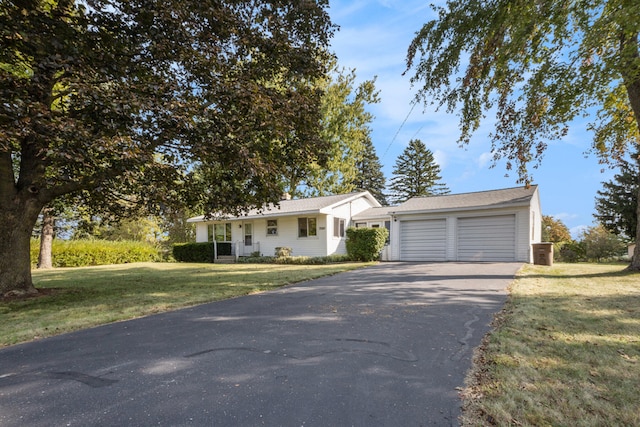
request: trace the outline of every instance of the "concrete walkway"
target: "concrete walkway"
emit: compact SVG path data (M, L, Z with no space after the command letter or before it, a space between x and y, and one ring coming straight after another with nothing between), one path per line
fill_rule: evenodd
M398 426L457 425L461 407L456 387L461 387L475 347L487 331L493 314L501 309L506 297L506 289L521 263L444 263L440 264L384 263L373 267L319 279L265 293L99 327L0 350L0 426Z

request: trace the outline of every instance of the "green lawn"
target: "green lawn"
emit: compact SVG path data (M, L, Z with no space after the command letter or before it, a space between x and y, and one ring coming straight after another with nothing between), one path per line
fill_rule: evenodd
M624 272L621 265L571 264L557 264L553 267L525 266L512 286L510 296L504 310L495 322L496 330L486 338L482 349L477 353L474 371L468 378L468 386L463 392L465 406L464 425L537 426L640 426L640 274Z
M361 263L345 263L322 265L225 264L140 263L78 268L64 268L33 272L34 285L46 295L21 300L0 301L0 347L106 323L133 318L193 305L264 291L285 285L370 265Z

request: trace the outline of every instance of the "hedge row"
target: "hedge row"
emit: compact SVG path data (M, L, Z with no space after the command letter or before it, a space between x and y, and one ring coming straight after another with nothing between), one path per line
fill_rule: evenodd
M176 261L181 262L213 262L214 255L213 242L203 242L199 243L191 243L173 244L173 256ZM231 243L225 242L217 242L217 251L218 255L231 255Z
M95 265L117 264L152 261L161 261L160 251L153 245L148 243L133 241L80 240L61 240L55 239L52 245L52 267L77 267ZM30 248L32 265L37 265L40 241L32 238Z
M238 263L253 263L276 264L308 265L322 265L334 263L351 261L348 255L332 255L319 257L297 256L269 256L247 257L242 257L238 259Z

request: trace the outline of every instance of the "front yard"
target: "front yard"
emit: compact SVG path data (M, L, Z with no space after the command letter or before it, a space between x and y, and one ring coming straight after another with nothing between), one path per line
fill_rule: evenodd
M465 404L464 425L483 426L640 426L640 399L637 394L640 383L640 274L624 272L621 265L573 264L557 264L553 267L525 265L512 286L509 301L495 323L497 329L486 339L482 350L477 353L475 371L468 377L468 387L462 392Z
M33 271L34 285L44 294L34 298L18 300L0 301L0 347L111 322L123 320L208 302L269 290L289 284L363 267L367 263L343 263L320 265L228 264L138 263L102 266Z

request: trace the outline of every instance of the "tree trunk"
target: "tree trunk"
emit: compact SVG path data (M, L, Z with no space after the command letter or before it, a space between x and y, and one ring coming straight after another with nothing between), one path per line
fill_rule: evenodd
M38 293L33 284L31 275L30 242L31 234L42 205L36 206L32 199L31 203L12 203L8 206L3 202L0 206L0 244L0 297L7 296L17 296Z
M52 268L52 245L54 237L55 222L54 209L47 205L42 211L42 228L40 240L40 248L37 267L39 269L48 269Z
M637 65L640 58L640 52L638 46L638 32L631 35L622 36L621 41L621 52L625 49L627 43L630 43L630 56L625 65L628 67L627 72L622 73L623 79L630 103L638 129L640 129L640 73L640 69ZM635 271L640 271L640 226L636 226L636 230L635 243L636 245L629 269ZM636 207L636 219L640 221L640 198L638 198L638 203ZM638 183L640 184L640 176L638 176ZM640 197L640 185L638 194Z
M638 223L636 227L635 246L634 252L631 260L631 264L629 265L628 269L632 271L640 271L640 223ZM637 221L640 221L640 177L638 177L639 184L638 187L638 202L636 206L636 217Z

